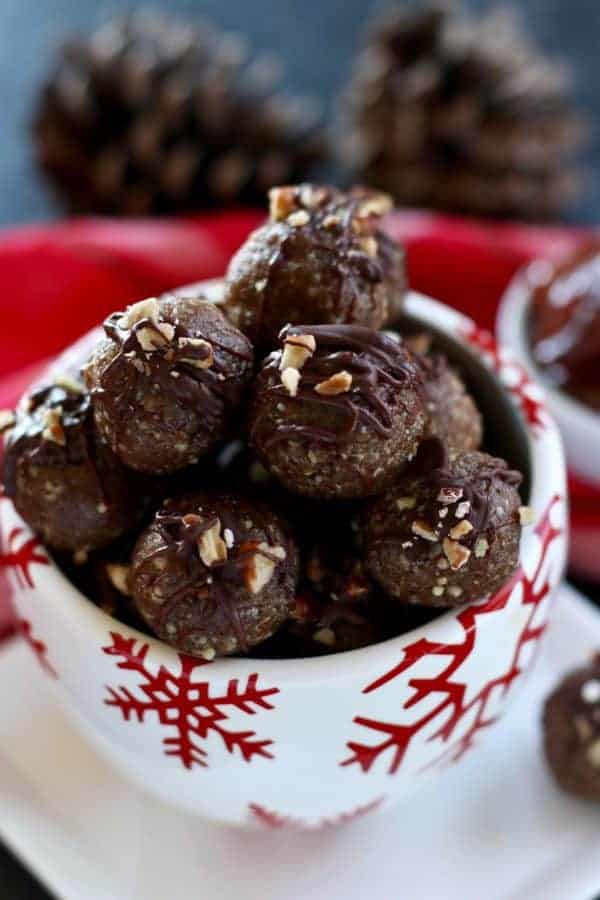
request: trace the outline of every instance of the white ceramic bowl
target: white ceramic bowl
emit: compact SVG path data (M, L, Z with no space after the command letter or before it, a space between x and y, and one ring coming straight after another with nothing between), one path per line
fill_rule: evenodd
M485 410L494 447L527 472L530 504L535 512L535 524L523 532L518 573L496 595L445 614L421 628L374 646L328 657L290 660L220 659L207 663L180 657L173 649L112 619L87 600L60 572L6 500L1 505L1 537L21 627L63 700L92 742L136 782L167 800L211 819L242 825L313 827L336 824L390 804L478 746L519 686L548 620L552 592L562 575L565 557L565 471L560 438L540 393L509 354L497 349L489 335L476 329L472 322L431 299L411 294L406 313L438 334L440 344L461 366ZM56 367L62 369L88 347L93 335L83 339Z

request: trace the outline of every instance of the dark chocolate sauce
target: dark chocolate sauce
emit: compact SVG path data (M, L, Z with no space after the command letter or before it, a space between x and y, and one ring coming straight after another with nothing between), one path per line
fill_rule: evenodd
M171 509L168 500L155 515L154 526L163 543L145 559L161 557L165 560L165 569L154 577L151 587L164 576L168 584L168 598L161 606L155 623L159 633L163 633L174 609L183 601L197 600L197 614L189 628L179 626L179 642L183 642L200 630L204 621L208 630L222 614L229 623L241 652L247 652L248 647L237 609L236 598L247 591L246 574L257 551L277 564L283 562L263 547L258 551L259 541L244 532L239 520L231 516L223 503L219 511L219 516L205 517L195 513L191 505L189 516ZM199 559L198 544L203 534L211 529L218 521L221 525L221 534L228 528L236 535L235 545L229 549L225 560L217 561L209 568ZM177 588L173 589L172 569L177 571Z
M422 390L422 382L419 370L412 356L401 343L383 334L361 326L351 325L330 325L308 326L285 326L280 335L282 345L288 336L304 334L312 335L316 342L316 351L303 367L296 397L291 397L280 380L278 372L282 352L272 354L266 367L276 373L276 380L269 390L276 404L280 396L290 406L292 414L295 406L311 413L311 418L322 421L323 425L280 422L263 442L267 448L281 441L297 438L328 444L345 444L353 438L359 426L363 423L383 438L390 438L393 426L393 398L406 387ZM346 371L353 377L350 391L331 396L320 394L314 388L340 371Z
M165 340L157 323L150 318L143 318L125 331L119 324L124 314L116 311L104 323L105 333L117 347L118 351L103 371L101 377L101 386L93 389L92 394L102 394L103 401L107 406L118 437L130 420L132 409L146 381L159 386L160 393L173 399L185 416L186 410L203 411L208 427L211 421L221 421L226 408L237 403L239 389L236 380L227 377L226 355L251 363L253 358L251 347L245 352L215 339L213 333L208 339L201 335L192 334L175 319L166 318L165 322L174 326L174 338L169 341ZM159 346L150 352L145 352L139 343L138 334L142 329L148 329L159 337ZM200 337L211 346L179 346L179 339ZM211 365L203 368L192 363L207 360L212 348L213 357ZM160 423L163 429L168 427L168 420ZM139 361L139 365L131 364L132 357Z
M4 486L7 496L15 497L17 489L17 474L19 461L26 453L29 466L66 468L70 465L87 465L92 476L91 483L96 486L99 502L107 504L108 500L104 487L104 481L98 469L90 398L89 393L72 391L55 384L51 384L35 390L28 399L27 410L18 412L16 424L7 435L4 459ZM43 438L42 434L46 426L43 416L44 411L61 408L61 424L64 434L64 445Z
M431 437L422 442L416 457L406 474L407 482L412 478L426 481L429 489L426 504L419 508L418 517L424 519L435 531L440 543L463 518L471 524L473 530L459 539L462 544L471 547L479 537L492 528L493 509L489 501L494 482L499 480L516 488L522 483L522 476L520 472L510 469L499 459L492 458L471 474L462 476L455 472L444 443L438 437ZM413 541L415 536L404 528L407 523L404 518L401 530L396 533L390 532L377 543L383 544L407 538ZM438 499L444 490L448 496L455 494L457 498L451 502L443 502ZM407 548L408 556L417 556L417 543ZM460 504L467 504L464 515L456 516ZM440 509L448 509L443 518L439 516Z

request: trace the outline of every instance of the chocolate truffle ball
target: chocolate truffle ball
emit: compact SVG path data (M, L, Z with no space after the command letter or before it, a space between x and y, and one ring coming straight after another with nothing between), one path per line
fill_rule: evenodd
M600 801L600 654L590 664L573 672L564 679L546 701L543 718L545 755L549 766L558 784L563 790L583 798Z
M426 423L424 388L420 369L412 355L402 344L382 334L359 326L341 325L303 326L285 328L280 335L281 348L268 357L256 380L250 416L250 444L265 466L286 487L295 493L322 498L347 498L369 496L383 490L395 477L401 468L415 453Z
M66 376L33 392L17 412L15 425L8 433L5 446L4 475L5 491L22 517L43 539L48 546L58 550L84 552L108 544L136 525L146 507L148 485L135 473L126 469L94 429L90 397L81 384Z
M381 609L374 599L375 585L349 541L347 551L339 540L313 546L307 556L303 571L303 580L291 609L286 631L292 654L300 656L338 652L363 647L383 639L386 635ZM347 523L342 522L335 536L348 530Z
M130 580L134 604L148 625L157 635L182 652L207 659L220 655L244 652L270 637L286 620L295 591L298 569L298 556L294 542L281 518L266 506L231 493L201 491L165 502L146 531L140 536L133 552Z
M84 370L86 382L92 394L95 420L98 430L125 464L143 472L168 473L192 464L223 441L238 416L246 385L252 373L253 351L248 339L227 321L219 309L205 299L167 297L138 302L125 312L112 314L103 325L107 338L98 346Z
M347 550L337 542L317 545L308 555L303 571L303 580L290 612L290 617L283 633L288 656L311 656L357 649L371 645L416 628L435 617L431 609L406 605L391 605L379 587L370 576L363 561L351 546Z
M329 542L320 543L311 548L307 555L304 570L304 575L311 589L325 597L343 602L354 603L367 600L374 592L375 586L370 575L366 570L364 562L356 552L351 537L346 537L348 530L345 522L341 522L336 530L342 534L342 540L332 540L332 534L329 535ZM347 543L348 549L344 548L343 543Z
M525 517L517 487L521 480L520 474L509 469L505 461L477 452L461 452L446 460L441 443L432 442L438 449L438 458L431 467L415 465L414 470L399 479L390 490L370 503L364 513L364 552L369 571L390 596L403 602L448 607L483 598L498 590L517 567L521 520Z
M387 637L383 620L378 609L361 600L350 601L318 594L307 589L299 593L292 606L289 621L286 627L286 636L288 640L288 654L296 656L309 656L340 652L357 649L379 642Z
M380 230L381 217L392 207L387 196L361 189L343 193L331 187L301 186L274 188L270 193L271 209L269 222L254 232L229 263L224 307L230 320L256 343L269 349L275 345L279 331L287 324L310 322L317 324L341 323L358 324L377 329L385 322L390 305L404 291L404 263L401 248Z
M425 437L438 437L446 446L449 452L476 450L481 446L483 427L481 414L459 375L449 366L446 358L440 355L423 358L424 374L429 418Z

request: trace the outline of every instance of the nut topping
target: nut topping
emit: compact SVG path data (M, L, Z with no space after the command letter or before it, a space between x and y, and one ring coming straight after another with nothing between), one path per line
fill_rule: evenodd
M361 246L365 253L369 256L373 258L377 257L378 247L377 242L375 238L371 236L364 238L361 242Z
M78 381L67 373L58 374L54 379L54 383L59 387L63 388L63 389L72 393L80 394L84 393L85 389L81 382Z
M221 524L219 519L207 530L202 534L198 541L198 550L201 561L209 568L216 563L225 561L227 558L227 547L225 542L221 536Z
M335 633L332 628L327 625L316 630L313 634L313 639L327 647L332 647L335 645L336 641Z
M471 507L471 505L469 501L463 501L458 504L455 513L455 517L461 519L462 519L469 514Z
M143 320L147 319L155 323L159 321L160 315L160 308L157 298L149 298L129 306L119 321L119 327L124 330L128 330L132 329L134 325Z
M300 378L300 372L295 368L289 367L284 369L281 375L281 381L290 396L294 397L297 395Z
M583 684L580 692L582 700L586 703L593 704L600 703L600 680L596 679L590 679Z
M62 423L62 415L63 411L61 405L46 411L43 418L44 428L42 432L42 439L54 442L61 446L66 446L66 437Z
M300 199L302 204L306 207L310 209L319 207L327 198L328 192L325 188L306 185L301 188L300 193Z
M326 228L334 228L340 225L342 221L340 215L330 214L325 217L322 224Z
M305 225L310 221L310 217L308 213L304 210L299 210L294 212L287 217L287 223L293 227L299 227Z
M106 572L110 581L117 591L125 596L130 596L129 577L130 567L124 564L112 563L106 563Z
M257 545L256 551L252 556L246 571L246 584L251 593L256 594L260 592L271 579L275 570L276 562L272 557L281 560L285 559L286 555L284 548L279 546L271 547L263 541Z
M380 217L385 215L393 209L393 201L390 195L384 193L380 193L371 197L367 197L360 205L357 214L359 218L368 218L372 216Z
M316 342L314 336L307 334L299 334L286 337L279 367L281 371L287 368L292 368L301 370L305 363L314 353L316 349Z
M349 391L352 384L352 375L348 372L344 370L335 374L328 379L317 384L314 389L318 393L325 396L335 396Z
M438 539L438 535L425 520L415 519L412 523L411 529L414 534L430 542L436 542Z
M157 323L150 326L146 326L136 331L136 337L138 342L144 351L149 353L163 348L173 339L175 332L174 327L167 323Z
M297 207L296 190L292 187L277 187L269 190L270 216L271 220L276 221L280 221L286 219Z
M527 506L520 506L518 511L519 513L519 518L521 526L528 526L534 523L535 519L535 515L534 511L531 507Z
M474 548L475 558L481 558L485 557L489 549L489 542L484 538L479 538L475 544Z
M596 739L593 743L590 744L586 751L586 757L589 763L595 768L600 768L600 739Z
M187 364L200 369L206 369L212 367L214 360L214 354L212 345L207 341L201 338L191 338L183 337L178 339L178 348L186 352L201 351L201 355L197 356L181 357L180 362Z
M464 519L462 521L451 529L449 533L450 538L454 540L459 540L463 537L470 533L473 529L473 526L468 520Z
M456 541L446 537L443 542L443 550L450 564L451 569L457 571L466 565L471 555L471 551Z

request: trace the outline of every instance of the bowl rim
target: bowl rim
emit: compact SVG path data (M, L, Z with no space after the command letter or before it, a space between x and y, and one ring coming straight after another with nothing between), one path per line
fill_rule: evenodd
M465 610L485 604L489 610L498 593L484 600L471 601L443 612L433 620L401 634L364 647L323 656L278 659L255 657L219 657L207 664L211 666L211 677L231 678L233 674L242 677L259 669L267 677L275 678L280 688L302 682L354 679L358 670L381 668L382 656L397 659L405 646L424 636L443 645L448 641L447 630ZM124 623L100 609L71 582L46 550L50 563L39 571L38 587L54 603L59 598L63 616L73 616L84 626L102 635L101 647L115 631L149 647L153 665L172 668L180 656L177 650L159 639ZM491 334L478 328L471 319L438 301L412 291L406 297L404 308L406 313L443 332L477 363L492 370L499 387L507 393L511 393L511 383L488 358L490 353L512 372L524 370L515 355L497 346ZM544 429L538 434L515 401L516 413L525 439L530 473L530 504L536 513L535 525L539 524L551 495L545 485L548 459L553 457L561 482L553 492L565 499L566 468L559 431L544 402L543 392L539 391L537 401L544 417ZM42 379L65 369L66 360L81 353L81 348L99 331L98 327L86 333L60 355L42 374ZM522 530L519 548L519 562L530 559L537 545L534 526ZM10 504L10 517L22 527L24 537L32 537L33 533ZM0 519L6 515L4 503Z
M554 265L550 260L536 259L521 267L511 279L500 300L496 317L496 332L503 346L513 350L532 378L542 385L549 403L561 418L570 417L578 422L580 428L590 431L594 430L598 432L597 436L600 440L600 415L565 391L555 387L545 376L533 357L527 335L527 319L530 309L533 290L537 285L535 277L536 267L541 263L546 263L550 266Z

